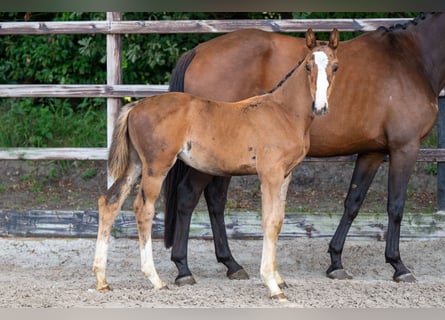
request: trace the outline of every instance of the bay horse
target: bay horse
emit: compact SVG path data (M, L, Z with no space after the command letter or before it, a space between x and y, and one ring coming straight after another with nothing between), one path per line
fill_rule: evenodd
M276 268L276 246L284 215L286 194L293 170L304 158L309 148L309 127L315 115L327 113L328 103L337 66L336 51L338 43L338 31L333 29L329 42L316 42L314 34L310 28L306 34L305 42L309 51L304 60L297 64L273 90L267 93L233 103L216 101L184 93L172 92L146 98L129 104L122 108L115 127L108 160L110 172L115 181L106 194L99 197L99 225L93 269L95 273L97 291L110 289L105 276L110 235L113 223L128 194L141 175L141 182L133 207L138 229L142 270L156 290L167 286L160 278L155 268L152 255L151 231L156 201L165 176L178 158L197 170L213 175L258 175L261 182L262 196L262 221L264 237L260 272L262 281L269 290L272 298L287 300L282 290L286 285Z
M336 75L336 89L330 98L330 113L324 117L316 117L310 129L311 142L308 156L323 157L358 154L349 188L344 204L344 212L329 246L331 263L326 272L328 278L343 279L353 277L343 268L342 255L345 241L350 227L358 213L376 173L385 156L389 154L388 196L387 201L388 225L385 254L386 261L395 269L393 277L394 281L413 282L416 278L402 262L399 250L400 227L403 215L407 186L415 164L422 139L429 133L437 117L439 92L445 85L445 43L442 38L445 27L445 13L422 14L403 25L396 25L389 28L381 27L374 31L365 33L349 41L342 41L337 54L340 60L349 62ZM183 91L210 98L227 101L236 101L268 90L282 77L294 61L306 55L307 50L303 39L252 29L231 32L203 43L182 55L173 71L169 91ZM178 160L166 178L165 191L165 244L168 249L172 245L171 259L178 267L177 285L196 283L187 263L187 244L191 215L203 190L208 208L215 246L216 260L226 265L228 278L241 279L249 277L233 257L228 244L224 221L224 210L230 178L213 176L197 171ZM212 73L204 73L211 68Z

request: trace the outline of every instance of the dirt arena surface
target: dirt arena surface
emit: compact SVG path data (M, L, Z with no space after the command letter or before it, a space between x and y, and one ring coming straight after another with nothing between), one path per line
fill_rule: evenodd
M445 306L445 239L425 240L407 240L401 242L401 252L405 262L417 278L417 282L412 284L396 283L392 281L392 267L384 262L384 241L347 239L344 256L344 265L354 276L354 280L334 281L324 277L329 259L327 252L328 238L296 238L279 240L278 257L278 268L290 287L284 291L290 301L283 303L270 300L266 288L261 282L259 274L262 240L230 240L232 252L250 275L250 279L243 281L228 280L225 275L226 268L215 260L213 242L208 240L190 240L189 253L189 264L198 284L192 286L177 287L174 283L176 268L170 260L170 250L165 249L161 240L154 241L154 256L157 269L161 277L168 284L169 290L155 291L140 271L138 243L135 239L113 239L109 253L108 280L114 291L103 293L94 290L95 280L92 269L95 246L95 239L0 238L0 308L67 308L82 307L105 308L137 308L141 307L160 308L192 307L197 308L257 308L261 307L282 308L441 308Z

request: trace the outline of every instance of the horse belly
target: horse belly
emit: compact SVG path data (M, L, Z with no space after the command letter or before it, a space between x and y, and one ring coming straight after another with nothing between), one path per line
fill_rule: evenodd
M200 141L188 141L186 146L182 150L178 157L188 165L196 169L197 170L208 174L220 176L247 175L252 175L256 174L256 159L255 155L251 155L244 152L240 152L240 148L238 148L236 143L221 145L215 142L209 145L203 145L202 140Z

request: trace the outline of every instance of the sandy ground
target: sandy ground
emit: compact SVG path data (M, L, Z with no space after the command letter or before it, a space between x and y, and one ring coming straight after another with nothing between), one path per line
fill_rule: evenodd
M225 266L216 263L212 240L190 240L189 253L189 263L197 281L195 286L177 287L174 283L176 268L170 260L170 250L165 249L161 240L154 241L154 257L159 274L169 286L168 290L155 291L140 271L138 244L135 239L113 239L109 254L108 280L114 291L103 293L94 291L95 278L91 270L95 247L95 239L58 239L0 238L0 308L85 307L107 308L112 307L136 308L141 307L169 308L180 307L216 307L255 308L259 307L288 308L405 308L445 307L445 239L402 241L401 252L405 262L418 279L413 285L392 282L392 267L384 262L384 242L375 240L348 240L345 247L344 265L354 276L354 280L334 281L326 278L324 273L329 261L327 247L329 239L321 238L312 239L304 238L279 239L278 267L289 286L285 291L290 301L283 303L270 300L266 289L259 277L262 240L230 240L232 252L250 275L250 280L238 281L228 280L225 275Z

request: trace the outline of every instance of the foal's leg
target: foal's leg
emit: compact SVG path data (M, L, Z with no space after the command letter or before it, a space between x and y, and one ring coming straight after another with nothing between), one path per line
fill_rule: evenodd
M188 284L192 285L196 283L196 282L188 266L187 255L190 224L192 213L198 202L202 192L207 184L211 181L212 177L213 176L197 171L189 166L187 172L177 189L177 214L174 232L174 239L171 254L171 259L175 264L178 270L178 275L175 280L175 284L179 286Z
M125 175L117 180L106 193L106 195L101 195L98 201L99 213L99 222L96 246L95 258L94 259L93 268L96 278L96 290L111 290L106 280L106 275L107 255L109 247L110 237L112 226L117 215L122 205L132 188L140 174L140 165L135 165L130 167Z
M140 248L141 258L141 270L150 281L155 289L165 288L166 286L165 282L160 279L155 268L153 259L151 234L153 218L155 213L155 202L160 192L162 184L163 178L159 177L149 176L149 170L143 169L141 184L138 194L134 202L133 207L137 224L138 230Z
M227 193L231 177L223 177L215 176L205 189L205 197L207 204L212 230L217 261L223 263L228 268L227 273L227 277L230 279L242 280L249 279L247 272L237 262L233 257L228 243L224 218L224 210L227 199Z
M419 148L417 144L405 146L403 149L391 151L389 171L388 192L388 204L387 208L388 214L388 228L385 255L386 261L394 267L395 271L393 279L398 282L413 282L416 280L410 271L403 263L401 259L399 249L400 229L406 197L406 192L409 180L416 162Z
M261 186L262 192L262 224L264 237L260 272L263 283L269 288L271 298L286 301L286 297L281 289L287 286L285 282L277 271L276 259L277 243L283 222L286 196L289 183L291 179L291 173L285 179L277 177L263 177Z
M344 213L333 237L330 242L328 251L331 257L331 264L327 271L327 277L334 279L348 279L352 278L343 268L341 259L345 241L349 230L352 223L356 217L363 202L370 185L377 171L385 156L384 154L376 153L370 154L360 154L357 158L348 193L344 203L345 209Z

